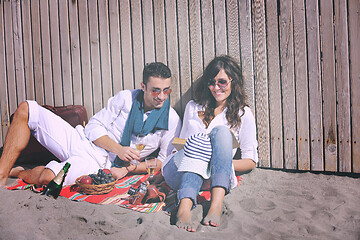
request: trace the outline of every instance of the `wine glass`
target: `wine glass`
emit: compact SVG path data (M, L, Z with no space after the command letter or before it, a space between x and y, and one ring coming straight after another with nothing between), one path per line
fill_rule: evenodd
M140 154L143 149L144 149L146 145L146 141L145 136L146 135L140 134L136 136L135 143L136 149L139 153ZM141 163L137 160L131 160L131 164L135 165L139 165Z
M157 167L158 159L154 157L147 157L145 160L146 168L149 175L149 181L152 180L153 177L156 169Z

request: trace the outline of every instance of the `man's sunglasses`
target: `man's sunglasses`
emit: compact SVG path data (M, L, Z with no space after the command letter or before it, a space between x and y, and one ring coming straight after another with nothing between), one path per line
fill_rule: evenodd
M214 88L216 84L219 88L224 89L225 89L232 80L228 81L224 80L225 79L220 79L216 81L215 79L210 79L208 82L208 86L213 86Z
M164 95L167 95L171 94L172 90L173 89L167 88L163 90L159 89L153 89L151 90L151 94L153 97L157 97L162 91Z

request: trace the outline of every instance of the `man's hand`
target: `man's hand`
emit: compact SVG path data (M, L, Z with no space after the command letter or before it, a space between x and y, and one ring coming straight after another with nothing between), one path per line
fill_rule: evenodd
M139 152L135 149L130 147L124 146L122 146L114 141L109 136L105 135L93 141L94 144L111 152L116 154L122 160L129 162L132 160L139 160L140 156Z
M140 156L139 152L135 149L134 148L121 146L117 152L116 153L121 160L127 161L129 162L133 160L140 160Z

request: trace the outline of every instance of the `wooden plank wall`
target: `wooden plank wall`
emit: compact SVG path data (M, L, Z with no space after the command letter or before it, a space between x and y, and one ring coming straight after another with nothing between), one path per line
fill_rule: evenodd
M9 0L2 0L0 4L0 116L1 124L0 145L3 144L9 124L9 114L13 113L20 102L26 99L35 99L41 104L60 105L81 104L86 107L89 117L105 106L109 98L120 90L138 88L140 84L143 66L148 62L161 61L169 65L173 73L173 83L172 104L181 116L187 102L192 98L192 84L215 55L230 54L241 64L250 106L255 113L258 132L260 167L283 169L360 173L360 93L360 50L359 46L360 36L360 4L358 0L303 0L299 1L255 0Z

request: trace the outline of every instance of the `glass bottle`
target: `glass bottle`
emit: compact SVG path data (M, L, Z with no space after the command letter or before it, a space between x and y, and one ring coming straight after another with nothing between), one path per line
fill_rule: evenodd
M44 190L43 195L53 196L56 199L59 195L62 189L63 183L69 168L71 165L71 164L67 162L60 172L49 182Z

